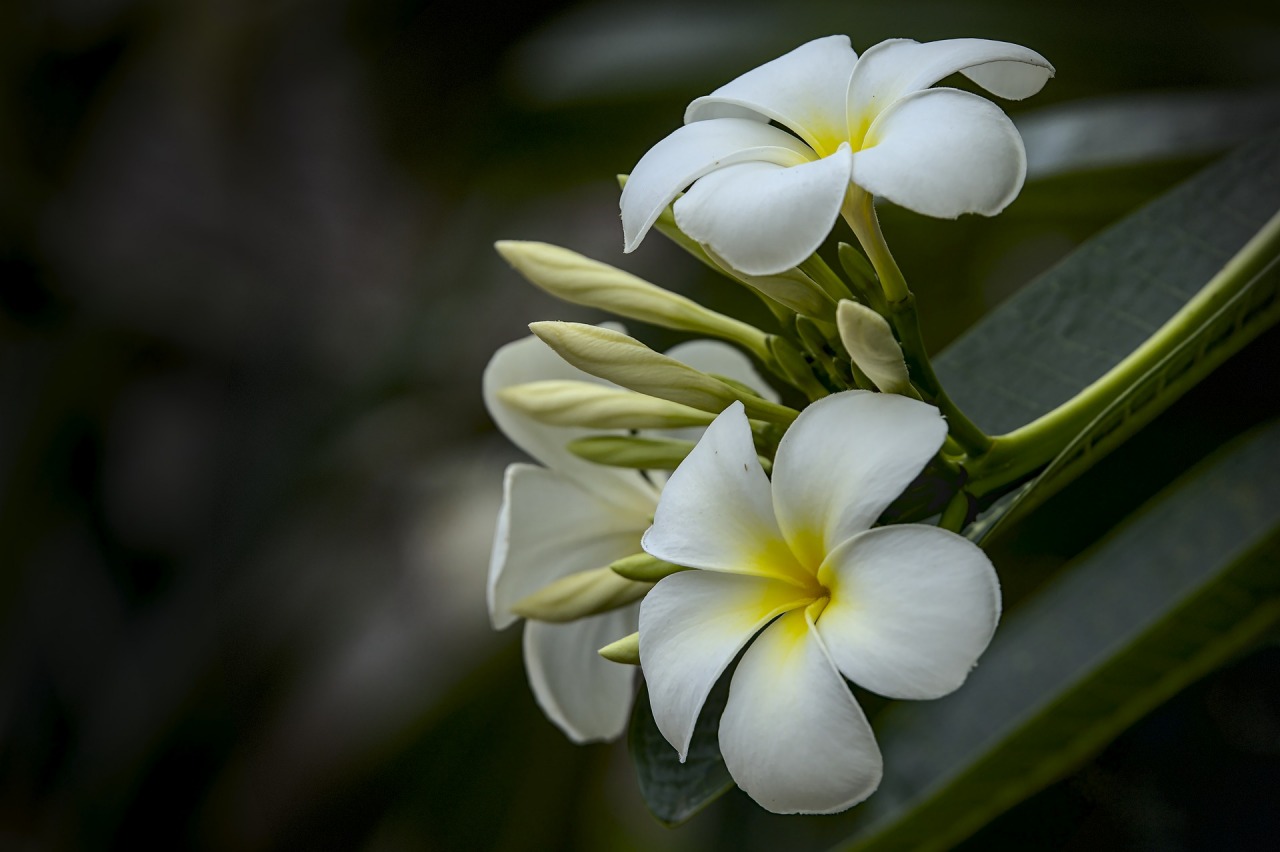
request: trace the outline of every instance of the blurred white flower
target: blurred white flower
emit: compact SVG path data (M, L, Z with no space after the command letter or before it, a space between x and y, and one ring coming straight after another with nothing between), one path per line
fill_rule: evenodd
M741 76L688 106L683 126L652 147L634 168L622 193L621 206L626 252L635 249L666 205L692 184L674 206L678 227L740 271L754 275L772 275L799 264L818 248L840 213L851 185L925 215L950 219L971 211L994 216L1017 196L1026 175L1026 157L1021 138L1008 117L988 99L953 88L929 88L957 71L1000 98L1021 99L1038 92L1055 71L1040 54L1019 45L978 39L956 39L925 43L900 38L876 44L859 59L846 36L829 36L808 43Z
M501 399L500 391L516 385L549 380L585 381L615 387L566 363L543 342L531 336L501 347L490 360L483 378L483 395L490 415L506 437L541 464L514 463L506 469L502 502L490 562L487 599L492 626L500 630L520 619L512 606L568 576L588 572L641 552L640 537L652 521L663 477L591 463L564 449L569 441L600 432L541 423ZM526 621L523 647L526 669L535 697L546 715L576 743L612 739L625 730L634 690L634 668L603 660L597 650L637 630L638 602L599 614L567 622ZM741 353L724 343L699 340L674 346L669 355L700 369L734 378L768 393L768 388ZM614 576L618 585L630 582Z
M746 418L737 404L721 414L666 484L653 525L643 538L644 549L655 557L698 569L665 577L648 593L640 607L640 656L656 724L684 761L701 707L719 676L750 642L734 672L719 729L720 751L733 778L757 803L776 813L833 813L869 797L881 781L882 761L872 731L843 678L891 698L934 699L959 687L992 637L1002 607L997 577L984 552L963 537L930 525L871 526L941 447L947 427L935 408L899 395L851 391L822 398L804 410L780 442L770 482L758 463Z

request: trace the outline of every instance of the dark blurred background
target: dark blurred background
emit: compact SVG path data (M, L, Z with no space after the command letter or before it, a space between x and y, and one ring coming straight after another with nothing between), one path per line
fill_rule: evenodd
M922 298L927 339L940 346L1091 233L1188 175L1215 152L1280 117L1280 15L1254 2L873 2L699 3L535 2L502 6L406 0L9 0L0 14L0 849L471 850L738 848L745 800L733 793L686 827L668 832L644 811L622 746L572 747L535 708L521 672L518 631L491 633L483 605L484 579L503 466L517 455L490 426L479 399L479 375L490 353L536 319L596 319L525 286L490 250L495 238L548 239L753 318L753 305L656 237L623 259L614 178L678 123L685 102L812 37L846 31L860 50L886 37L980 36L1021 42L1049 56L1059 74L1035 100L1010 107L1028 139L1033 181L1002 218L942 223L885 210L885 231ZM1273 836L1280 721L1275 650L1263 650L1184 692L1080 771L988 826L972 848L1262 849ZM1059 534L1044 546L1066 557L1088 541ZM659 348L674 338L643 326L635 330Z

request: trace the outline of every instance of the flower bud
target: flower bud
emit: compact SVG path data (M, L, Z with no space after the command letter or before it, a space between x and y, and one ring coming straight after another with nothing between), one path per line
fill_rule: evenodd
M655 352L633 338L609 329L570 322L537 322L530 325L531 331L571 364L588 373L643 394L661 398L717 415L735 401L742 400L748 417L778 423L790 423L799 415L795 410L741 391L711 376L668 356Z
M616 561L609 566L611 570L623 577L633 581L654 583L667 576L688 569L643 553L639 553Z
M635 469L674 470L696 445L694 441L658 438L648 438L626 435L602 435L577 439L568 443L565 448L579 457L598 464Z
M537 420L550 425L605 429L658 429L706 426L714 419L714 415L671 401L623 389L584 381L564 380L546 380L510 386L499 391L497 395L503 402Z
M852 360L880 391L904 395L919 399L919 395L911 385L908 371L901 348L886 320L872 309L853 301L842 300L838 306L837 321L840 337Z
M799 269L792 268L773 275L758 276L748 275L735 269L708 248L707 253L727 274L772 300L798 313L831 321L834 317L836 303L821 286Z
M615 314L660 326L738 342L762 360L767 358L766 334L753 326L710 310L684 297L654 285L628 273L561 247L539 242L501 241L494 245L499 253L518 271L539 288L570 303L606 310Z
M635 632L597 650L600 656L613 662L629 665L640 666L639 645L639 633Z
M569 574L510 606L511 611L526 618L542 621L559 623L572 621L618 608L640 599L652 588L653 583L640 583L625 579L607 567Z

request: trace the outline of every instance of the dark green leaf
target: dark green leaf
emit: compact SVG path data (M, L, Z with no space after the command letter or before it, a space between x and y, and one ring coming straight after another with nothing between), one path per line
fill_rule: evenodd
M734 785L720 756L718 745L718 726L728 693L728 677L723 677L708 697L698 720L686 762L680 763L676 752L659 731L653 718L646 688L642 687L636 699L629 732L629 747L634 760L640 789L650 809L659 820L671 826L684 822Z
M938 357L934 365L949 394L973 420L991 434L1008 432L1050 411L1096 380L1143 342L1196 294L1280 208L1280 136L1272 134L1233 153L1146 207L1097 236L989 314Z
M969 530L969 537L979 542L1038 506L1143 427L1258 334L1280 320L1280 258L1275 258L1194 332L1106 408L1038 476L1001 501Z

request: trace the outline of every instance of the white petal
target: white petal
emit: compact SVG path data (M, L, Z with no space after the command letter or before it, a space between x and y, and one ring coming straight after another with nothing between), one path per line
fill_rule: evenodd
M656 498L656 491L634 472L604 467L579 458L564 448L567 443L581 437L600 434L598 430L577 429L543 424L503 402L497 392L514 385L545 380L575 380L613 386L570 365L540 340L531 335L503 346L491 357L483 376L483 398L489 414L504 435L521 449L546 466L575 479L601 499L638 513L649 513Z
M678 226L690 237L705 244L737 270L752 275L770 275L784 271L804 261L822 244L835 222L848 187L852 158L849 147L843 143L836 153L813 162L787 168L765 163L745 163L723 168L703 177L673 206Z
M648 524L653 502L648 511L631 512L603 501L577 481L550 470L527 464L509 465L504 480L504 496L490 562L487 593L491 621L495 629L502 629L518 619L509 609L512 604L571 573L602 567L616 560L640 552L640 537Z
M946 423L934 407L902 396L861 391L847 391L823 398L807 407L781 440L774 463L773 496L778 522L791 548L805 565L817 566L840 543L870 527L889 504L901 494L939 449L946 435Z
M721 117L737 117L779 122L792 130L821 154L831 154L845 137L845 109L847 88L857 57L847 36L837 35L814 40L742 75L708 95L694 100L686 110L685 124Z
M775 813L833 813L842 811L867 798L878 787L882 774L882 759L870 727L802 609L782 615L750 645L733 675L728 702L720 722L719 741L726 766L737 784L761 806Z
M609 662L598 655L598 649L637 630L638 604L600 615L563 624L554 624L532 621L526 623L523 648L528 678L538 704L552 721L572 740L579 743L615 739L626 728L634 692L634 667Z
M765 578L687 570L662 579L641 602L639 622L641 664L647 684L655 722L665 738L678 752L683 763L702 704L722 672L753 634L783 611L808 604L811 597L789 584Z
M641 540L645 551L661 559L687 567L769 577L809 586L818 564L807 574L795 561L786 546L774 517L769 484L757 457L741 402L735 402L713 421L697 445L673 473L664 488L651 526Z
M1026 155L1020 135L1009 118L991 102L970 93L945 88L925 90L904 97L878 117L867 132L866 147L853 157L853 181L867 190L914 211L939 218L952 218L972 212L995 216L1018 195L1026 175Z
M620 200L626 253L634 250L661 213L682 190L702 176L725 165L750 161L760 161L789 165L805 162L816 157L809 147L783 130L764 123L738 118L725 118L683 126L659 142L644 155L632 171L623 189Z
M905 39L889 40L876 45L866 51L853 70L848 87L848 110L853 132L860 117L869 119L890 106L900 97L929 87L956 72L961 72L987 90L1002 98L1019 100L1037 93L1054 73L1053 66L1038 53L1020 45L988 40L962 38L923 43Z
M933 526L899 525L873 529L851 540L833 552L820 574L831 593L831 600L818 619L817 627L840 670L858 685L892 698L929 699L948 694L960 686L990 641L999 618L1001 599L997 575L984 552L965 538Z

